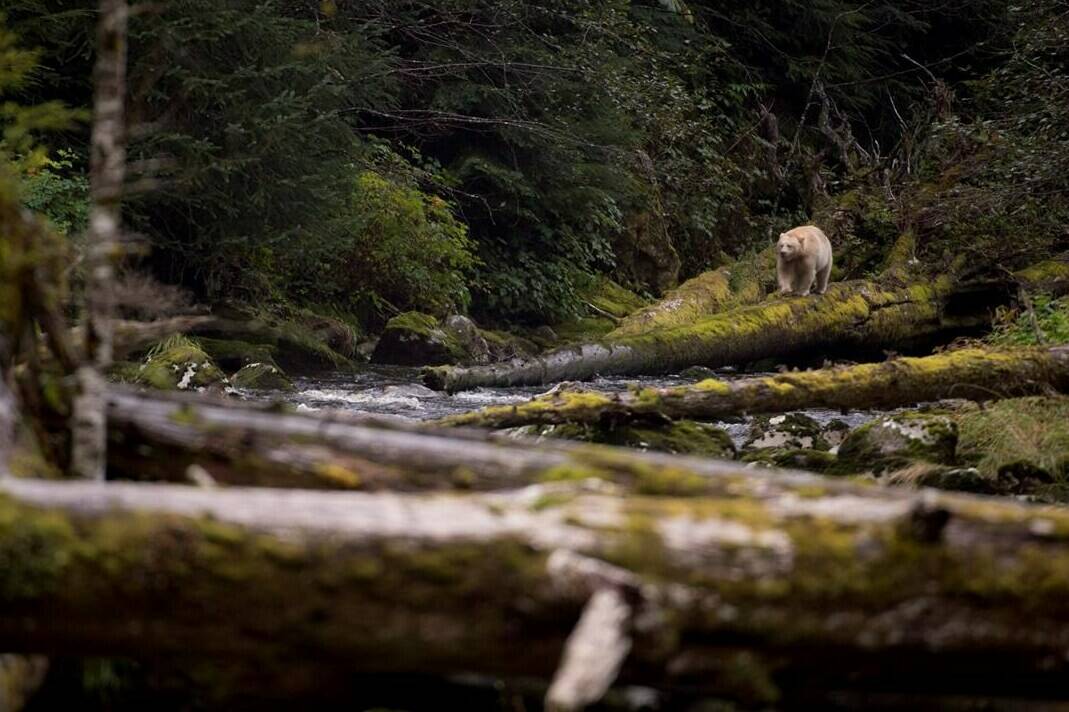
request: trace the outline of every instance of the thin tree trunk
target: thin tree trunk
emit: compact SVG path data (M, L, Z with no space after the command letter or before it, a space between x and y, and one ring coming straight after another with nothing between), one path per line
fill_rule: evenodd
M772 413L815 408L849 409L892 408L948 398L967 398L980 401L1055 391L1069 392L1069 346L1012 350L966 349L920 358L900 358L874 364L787 373L729 381L710 379L688 386L610 394L593 391L557 391L521 404L493 407L441 419L443 425L500 428L537 424L588 423L629 420L659 416L675 419L715 420L741 413Z
M14 394L8 383L4 365L0 361L0 471L4 470L14 450L16 431L18 420L18 409ZM4 346L0 343L0 353ZM1 343L4 336L0 335Z
M125 137L124 114L126 58L126 31L128 15L126 0L101 0L97 36L97 55L94 73L94 109L90 159L90 207L87 240L87 261L85 361L76 371L77 391L72 408L72 448L71 469L75 476L90 479L104 479L106 444L105 386L102 373L112 361L112 324L114 263L121 250L121 201L125 170Z
M587 609L589 617L613 621L612 647L623 655L621 682L732 697L761 705L820 698L831 691L893 690L911 703L937 707L941 695L1061 699L1067 690L1069 634L1069 512L1017 503L856 485L830 493L816 477L723 477L718 494L691 499L591 494L581 482L502 494L380 494L243 489L207 491L182 486L5 480L0 483L0 636L13 651L140 656L182 654L284 659L293 655L368 672L471 673L550 680L570 635L581 659L591 636L574 627L584 606L598 590L620 592ZM585 702L613 671L609 665L567 697Z

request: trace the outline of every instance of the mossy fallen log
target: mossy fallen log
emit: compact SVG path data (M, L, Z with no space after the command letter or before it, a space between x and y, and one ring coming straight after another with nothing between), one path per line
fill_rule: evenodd
M927 340L989 323L988 307L992 301L1004 301L1002 293L982 300L971 288L946 277L904 287L887 287L875 282L850 282L831 285L825 295L778 298L756 305L734 308L685 325L558 349L538 357L472 368L441 367L424 369L424 379L430 387L451 392L481 387L543 384L563 380L585 380L598 375L670 373L694 365L713 367L744 363L771 357L779 358L852 349L898 349L911 342ZM984 292L999 291L997 287L983 286Z
M265 407L250 407L186 394L147 394L113 386L109 406L109 474L112 478L186 482L205 472L217 484L339 489L412 491L433 489L502 490L542 483L594 478L613 483L618 489L646 494L694 494L707 491L721 476L746 477L748 472L738 464L698 458L682 458L597 445L509 438L483 431L431 429L427 426L378 417L273 412Z
M687 689L761 705L822 697L832 691L893 690L907 700L937 700L943 693L993 699L1004 694L1034 700L1062 697L1069 668L1069 512L1005 502L859 486L833 493L814 477L725 477L719 494L695 498L621 497L570 486L505 494L372 494L244 489L207 491L181 486L0 479L0 638L10 651L146 656L175 654L284 659L293 655L370 672L520 676L548 681L583 605L597 590L618 590L633 612L626 631L632 643L619 680L664 689Z
M615 339L683 325L711 315L730 307L757 303L767 294L762 284L762 276L774 274L776 257L773 247L739 260L732 265L703 273L683 283L653 304L644 307L627 316L606 338Z
M965 398L981 401L1054 391L1069 392L1069 346L1049 348L995 349L970 348L917 358L898 358L879 363L787 373L728 381L708 379L694 385L660 389L648 388L618 394L560 390L521 404L492 407L443 419L441 425L499 428L541 424L620 422L652 417L714 420L741 413L774 413L813 408L852 409L891 408L948 398Z

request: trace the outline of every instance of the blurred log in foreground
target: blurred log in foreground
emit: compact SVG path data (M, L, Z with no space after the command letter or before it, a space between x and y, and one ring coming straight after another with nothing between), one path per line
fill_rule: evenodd
M830 693L892 692L903 700L935 705L946 696L1039 701L1064 698L1069 689L1069 512L991 500L829 483L806 475L699 475L679 459L674 476L703 477L710 485L699 497L620 496L604 485L592 490L588 482L560 482L495 494L326 493L255 489L206 490L168 485L1 480L0 501L0 638L10 651L143 656L185 654L253 658L292 654L361 671L440 674L469 673L550 680L585 605L591 618L620 622L612 649L625 652L618 682L737 699L752 704L825 699ZM571 657L581 661L590 647L577 644Z
M693 385L659 389L649 388L617 394L561 389L517 405L494 406L442 419L444 425L502 428L536 424L591 423L658 417L714 420L742 413L772 413L815 408L855 409L892 408L948 398L969 398L982 401L1056 391L1069 392L1069 346L1049 348L996 349L965 349L919 358L900 358L879 363L787 373L728 381L708 379Z

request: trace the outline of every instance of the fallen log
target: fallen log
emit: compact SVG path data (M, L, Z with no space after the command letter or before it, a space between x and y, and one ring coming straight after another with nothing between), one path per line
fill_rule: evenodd
M918 358L897 358L880 363L788 373L729 381L707 379L694 385L660 389L649 388L616 394L561 389L521 404L490 407L436 421L441 425L501 428L538 424L621 422L654 416L675 419L715 420L741 413L773 413L814 408L849 409L893 408L949 398L967 398L980 401L1037 394L1053 390L1069 393L1069 347L1004 350L971 348Z
M1065 695L1069 630L1069 512L980 499L859 486L829 494L818 477L723 477L720 495L696 498L621 497L562 488L547 502L549 490L463 495L336 493L246 489L211 491L166 485L1 480L0 502L0 638L11 652L152 656L172 654L315 660L367 672L468 673L549 680L584 604L599 591L616 590L625 602L629 645L619 682L723 696L765 706L779 701L824 699L832 691L886 691L931 704L942 695L968 695L982 700L1010 694L1033 702Z
M483 431L443 430L392 419L312 413L277 413L263 407L250 407L183 394L147 394L114 386L109 399L109 474L110 478L186 482L192 479L190 469L202 471L218 484L340 489L413 491L433 489L500 490L562 480L599 479L625 490L648 494L693 494L709 491L726 477L748 477L744 464L630 451L596 445L561 442L545 443L499 436Z
M773 299L761 304L736 308L678 327L561 348L537 357L469 368L447 366L424 369L424 381L432 388L452 392L480 387L534 385L566 380L587 380L598 375L671 373L693 365L715 367L744 363L771 357L780 358L838 350L900 348L911 341L929 340L989 323L988 308L992 302L1005 301L997 287L983 286L984 292L996 292L994 299L973 293L973 288L944 277L929 282L903 287L885 287L873 282L850 282L831 285L825 295Z
M662 299L627 316L620 323L606 338L615 339L686 324L735 306L754 304L767 296L761 277L774 274L776 258L774 248L769 248L761 252L741 259L729 266L703 273L685 282L665 295Z

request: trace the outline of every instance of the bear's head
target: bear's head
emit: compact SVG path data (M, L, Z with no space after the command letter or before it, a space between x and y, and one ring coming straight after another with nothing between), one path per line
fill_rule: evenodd
M798 237L784 233L780 235L777 244L777 253L783 260L791 260L799 256L802 251L802 244Z

